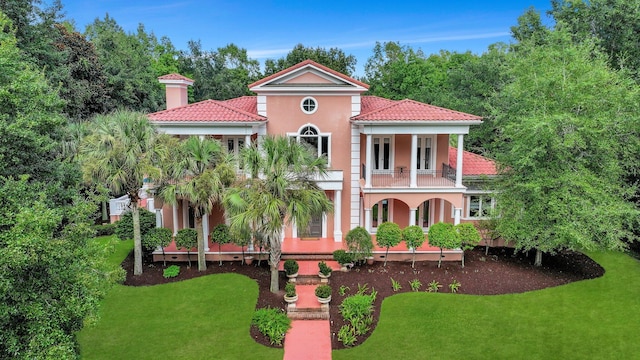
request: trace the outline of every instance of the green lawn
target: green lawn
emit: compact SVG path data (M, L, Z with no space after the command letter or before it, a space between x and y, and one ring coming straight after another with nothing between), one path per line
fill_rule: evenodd
M254 342L250 337L249 328L258 295L258 285L248 277L232 274L222 274L203 277L187 281L148 287L138 287L116 286L102 303L98 324L86 326L78 335L83 359L149 359L153 358L184 359L282 359L284 351L265 347ZM132 248L132 242L117 242L111 261L120 262ZM100 238L105 244L109 243L108 239Z
M640 262L622 253L592 253L591 257L607 270L604 277L553 288L521 294L494 296L475 296L456 294L407 293L392 296L383 301L380 322L371 337L358 347L333 352L333 359L393 359L414 358L447 359L624 359L640 357Z

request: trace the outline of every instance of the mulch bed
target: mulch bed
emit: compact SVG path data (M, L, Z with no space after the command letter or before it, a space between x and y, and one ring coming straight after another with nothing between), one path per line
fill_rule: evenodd
M373 330L377 324L383 299L397 293L393 291L390 278L399 282L402 288L399 292L410 292L409 280L418 279L422 284L421 291L426 291L428 283L435 280L442 285L440 292L450 292L448 285L456 280L461 284L458 294L490 295L519 293L547 288L587 279L597 278L604 274L604 269L587 256L580 253L567 251L551 256L544 253L542 267L533 267L534 251L528 254L514 251L508 248L491 248L486 256L484 248L477 248L466 253L464 269L459 262L444 262L439 269L437 262L416 262L415 270L411 268L411 263L397 262L388 262L386 268L381 261L370 265L355 266L350 272L333 271L329 282L334 290L332 303L330 308L331 332L337 334L340 328L344 324L338 310L342 298L337 291L342 286L350 287L347 295L354 294L360 285L367 284L369 289L374 288L378 293L375 304ZM261 266L254 265L243 265L239 262L224 262L222 266L215 262L209 262L206 271L199 272L194 261L190 269L182 264L180 274L176 278L166 279L162 276L164 268L162 262L151 263L150 259L146 259L143 274L139 276L132 276L133 266L133 257L131 253L121 264L128 274L124 285L141 286L161 284L189 279L205 275L232 272L245 275L256 280L259 286L258 308L270 306L284 309L286 304L283 299L284 290L274 294L269 291L270 274L268 264L263 261ZM251 336L259 343L270 347L269 340L252 327ZM333 349L344 348L335 335L332 344ZM287 278L281 273L280 284L282 290ZM361 344L366 337L358 338L357 344Z

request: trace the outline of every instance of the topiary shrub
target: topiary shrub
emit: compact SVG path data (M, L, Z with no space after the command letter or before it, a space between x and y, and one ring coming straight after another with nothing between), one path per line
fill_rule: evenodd
M332 289L329 285L323 284L322 285L318 285L315 290L315 295L319 298L329 298L332 294Z
M122 240L133 239L134 235L133 226L133 217L131 211L128 211L121 216L121 218L115 224L115 234L118 238ZM140 225L141 235L143 236L150 230L156 227L156 218L155 214L149 211L144 209L139 210L140 221Z
M166 262L165 257L164 248L170 244L172 240L172 231L167 228L154 228L143 235L142 240L142 245L144 250L148 252L153 252L159 246L162 250L163 256L164 266L166 266Z
M175 238L176 247L179 249L184 247L187 251L189 267L191 267L190 256L190 249L197 246L197 230L190 228L179 229Z
M286 275L293 275L297 273L299 269L299 265L296 260L291 259L287 259L284 264L284 268Z
M226 224L222 223L217 225L216 225L210 235L212 241L218 244L219 252L219 265L222 266L222 262L221 245L231 243L232 239L231 234L229 228Z
M345 241L347 245L349 251L353 256L353 261L362 261L366 258L372 255L373 247L372 237L366 229L359 226L349 231L345 237Z
M335 250L333 253L333 259L339 263L340 265L344 265L349 264L353 262L353 257L351 253L349 253L342 249L338 249L340 250Z
M402 232L402 236L407 246L412 249L412 268L416 267L415 266L415 254L416 248L420 246L424 243L425 239L425 235L423 229L419 226L413 225L405 228Z
M378 226L376 234L376 242L378 246L386 248L384 266L386 266L389 248L397 245L401 242L402 238L402 232L398 224L391 222L384 222Z

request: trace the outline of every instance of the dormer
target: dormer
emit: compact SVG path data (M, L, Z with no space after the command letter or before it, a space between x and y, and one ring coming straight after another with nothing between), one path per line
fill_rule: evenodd
M351 96L352 111L351 116L359 115L361 106L360 97L362 93L368 90L369 86L366 84L311 60L307 60L249 85L249 89L258 95L257 101L258 115L267 116L267 97L275 95L291 95L314 96L338 95Z

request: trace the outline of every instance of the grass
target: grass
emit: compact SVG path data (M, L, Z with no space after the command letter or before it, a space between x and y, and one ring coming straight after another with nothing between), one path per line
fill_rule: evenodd
M422 293L406 293L395 295L384 300L378 325L370 338L358 347L333 352L333 360L350 359L424 358L435 359L511 359L515 358L538 359L612 359L636 357L640 352L640 313L637 308L640 297L640 262L622 253L591 253L591 257L607 270L602 278L573 283L568 285L520 294L493 296L475 296L458 294Z
M263 347L252 340L249 330L258 295L258 287L254 280L233 273L207 276L185 281L155 286L141 287L116 286L103 301L100 311L100 318L97 324L85 327L77 336L83 359L154 359L158 358L179 359L283 359L283 350ZM115 242L114 253L109 259L115 263L120 263L132 249L132 241ZM106 245L112 242L106 238L97 238Z

